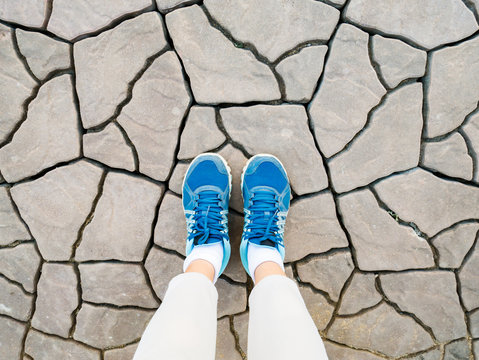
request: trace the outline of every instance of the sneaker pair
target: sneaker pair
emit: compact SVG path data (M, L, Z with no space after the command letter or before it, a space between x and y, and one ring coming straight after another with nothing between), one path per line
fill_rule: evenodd
M275 250L280 254L281 266L285 255L283 238L285 221L289 209L290 197L290 187L286 171L280 161L272 155L261 154L252 157L246 164L241 177L241 186L244 203L244 211L245 217L240 249L242 263L247 273L254 279L254 273L251 274L248 253L251 247ZM231 249L228 232L228 208L232 185L232 178L230 169L224 158L217 154L211 153L205 153L196 157L190 165L185 176L183 184L183 206L187 224L186 252L187 256L197 247L209 246L221 244L223 249L223 258L221 264L215 272L215 281L222 274L228 263L231 253Z

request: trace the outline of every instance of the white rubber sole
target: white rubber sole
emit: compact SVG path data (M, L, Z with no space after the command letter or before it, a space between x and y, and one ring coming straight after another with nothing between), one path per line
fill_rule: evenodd
M270 154L263 153L261 154L257 154L250 158L247 162L243 168L241 176L241 192L243 192L243 185L245 172L250 163L257 157L264 156L272 157L273 158L279 162L283 168L285 172L289 183L289 178L285 167L281 161L275 156Z

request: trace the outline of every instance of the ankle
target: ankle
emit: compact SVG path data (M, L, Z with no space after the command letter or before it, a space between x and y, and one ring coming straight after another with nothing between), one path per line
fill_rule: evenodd
M192 261L185 270L184 272L186 273L190 273L194 272L203 274L204 275L209 278L213 283L215 275L215 270L213 265L209 262L205 260L201 259L197 259L197 260Z
M255 285L256 285L263 279L271 275L277 275L286 276L285 271L275 262L270 261L266 261L259 265L256 269L254 274L255 278Z

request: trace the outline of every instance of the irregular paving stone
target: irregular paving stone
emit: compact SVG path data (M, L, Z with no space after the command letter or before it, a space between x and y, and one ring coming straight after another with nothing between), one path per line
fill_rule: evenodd
M218 294L218 300L217 317L220 318L226 315L230 315L242 312L246 310L247 300L247 295L245 286L235 285L231 284L224 279L220 278L216 283Z
M302 281L310 283L315 287L328 293L330 297L333 301L337 301L344 284L354 269L354 265L349 251L337 252L331 255L322 256L314 258L306 263L299 263L297 266L298 275Z
M325 252L333 248L348 247L348 241L337 219L335 204L330 191L311 197L301 199L292 203L287 220L285 228L285 249L286 253L285 262L289 262L299 260L309 254Z
M478 338L479 336L479 310L476 310L476 311L470 314L469 315L469 323L471 336L474 338Z
M183 210L181 198L167 192L162 200L158 214L157 222L155 227L154 238L154 242L160 246L170 250L174 250L185 256L185 252L187 232L185 216Z
M6 248L0 249L0 274L2 274L11 280L21 283L25 290L29 292L34 292L34 279L41 261L40 257L36 251L33 243L26 243L24 244L20 244L12 248Z
M166 12L166 11L181 5L183 4L187 5L191 3L197 2L197 0L156 0L156 2L158 9L162 12Z
M431 240L433 245L439 251L439 266L445 268L459 268L466 254L474 243L479 228L479 224L475 223L467 223L463 224L460 224L440 234Z
M324 330L329 322L333 314L334 306L328 303L326 297L319 293L314 291L310 287L304 286L299 286L300 293L313 320L318 330Z
M354 314L365 308L371 307L377 304L382 300L382 296L377 291L375 287L375 274L354 273L352 280L342 298L341 304L337 314L342 315Z
M169 189L170 190L178 195L182 195L182 190L183 180L188 168L190 164L188 163L179 163L181 162L177 163L170 178L168 183Z
M130 305L148 308L157 308L158 304L154 298L145 278L141 265L113 263L95 263L93 264L80 264L79 269L81 277L82 291L82 299L88 301L98 303L108 303L121 306L126 305Z
M337 317L328 331L328 338L354 347L360 349L375 351L391 357L398 357L407 354L424 350L434 345L430 335L418 324L410 317L398 314L391 306L382 303L378 307L356 316L343 318Z
M72 40L80 35L97 31L113 22L115 20L126 14L141 10L151 6L151 1L145 0L77 0L73 2L66 0L55 0L51 16L47 29L55 34L68 40Z
M22 343L24 335L26 330L26 326L19 322L4 317L0 317L0 344L2 351L2 359L8 360L13 359L20 359L22 350Z
M178 154L178 159L186 159L191 158L215 148L221 145L226 139L225 135L219 130L216 124L215 111L213 107L205 107L193 106L190 110L186 123L186 125L181 135L180 150Z
M103 172L100 168L82 160L73 164L56 168L40 178L33 181L14 186L11 190L12 197L19 209L21 215L28 225L37 243L42 256L47 260L68 260L72 253L72 246L77 239L79 230L91 210L93 201L98 191L98 185Z
M476 54L479 52L479 36L455 46L449 47L433 52L430 64L430 78L427 95L428 105L428 111L426 133L427 137L435 137L446 133L454 129L462 123L467 115L477 107L479 96L479 65Z
M385 358L372 354L365 351L357 350L353 349L333 343L329 341L323 341L329 358L332 359L337 359L360 360L382 360Z
M123 348L109 350L104 352L104 360L129 360L133 359L133 357L138 346L138 343L134 344L132 344L127 346Z
M131 171L135 171L135 163L132 150L126 142L121 131L115 123L109 123L102 131L83 134L83 150L85 156L103 163L106 165L117 168L122 168Z
M355 192L339 197L339 204L344 223L350 235L353 246L356 252L356 258L360 269L365 271L386 270L396 271L414 268L425 268L434 266L434 260L432 251L426 240L416 234L412 228L398 224L386 211L380 208L372 193L367 189Z
M74 105L72 84L70 75L62 75L51 80L41 86L37 96L29 105L27 119L22 124L13 137L12 141L0 149L0 169L4 178L11 183L19 180L38 173L42 170L62 162L71 160L80 156L80 135L78 130L77 113Z
M470 357L470 353L468 341L464 339L465 340L460 340L446 345L445 348L444 359L447 360L458 360L469 359Z
M249 317L249 312L245 312L245 313L238 315L234 316L233 319L233 323L234 329L238 335L239 341L239 345L242 351L246 354L247 352L248 333Z
M456 289L456 282L454 273L447 271L433 271L429 272L421 271L414 271L406 273L381 275L380 278L382 288L385 294L390 300L398 305L401 310L414 314L426 325L430 327L439 342L444 342L466 336L466 325L464 319L464 313L460 304Z
M7 245L13 242L17 241L28 240L31 238L27 229L19 217L14 210L14 206L8 194L7 188L0 186L0 245Z
M45 16L46 16L48 0L24 0L20 1L0 0L0 19L21 24L26 26L35 27L41 27L44 21Z
M240 354L235 347L235 339L233 335L230 330L230 322L229 318L224 318L218 321L217 329L216 348L216 360L241 360L242 358Z
M183 261L180 257L164 251L157 248L153 247L149 253L145 263L145 267L149 275L154 290L157 296L162 300L163 299L171 279L177 275L181 274L183 271Z
M73 338L100 349L111 347L115 347L130 343L141 336L154 313L153 309L150 311L135 309L117 309L83 304L77 315L77 323Z
M34 329L30 329L27 336L25 344L25 352L36 360L49 360L54 359L77 360L100 360L101 356L99 350L92 349L74 341L45 335L39 332Z
M64 337L68 337L70 329L73 323L71 315L77 307L79 302L77 290L77 277L72 265L44 263L37 288L37 294L35 311L32 320L32 326L39 330Z
M388 94L382 106L371 115L371 121L369 125L351 144L349 148L328 162L333 186L337 192L344 192L368 184L377 179L395 172L409 169L416 166L419 161L422 128L423 124L422 113L422 84L416 83L403 87Z
M239 250L243 231L244 217L236 214L230 211L228 218L228 227L231 249L231 256L227 266L224 271L224 274L233 280L239 282L246 283L247 279L247 275L243 267L240 256Z
M462 178L466 180L472 180L473 176L473 160L468 153L468 149L464 139L460 134L455 133L451 136L438 142L425 142L423 164L427 167L440 172L446 175L454 177Z
M373 59L378 63L382 75L386 83L390 88L394 88L402 81L408 78L417 78L423 76L425 71L427 56L426 52L416 49L397 39L386 38L375 34L372 38L372 53Z
M304 48L298 53L288 57L280 62L276 67L276 69L283 79L285 84L286 96L286 100L291 101L308 102L311 98L316 87L319 78L323 70L324 58L328 48L327 46L310 46Z
M164 35L163 24L159 14L151 12L126 21L111 30L106 31L95 37L82 40L74 44L74 59L76 71L76 86L79 98L82 121L85 128L89 128L100 124L113 115L117 107L127 96L128 84L144 66L147 59L164 48L167 44ZM70 1L64 1L66 5ZM112 4L112 0L107 1Z
M415 169L409 172L387 178L374 186L380 197L401 219L407 222L413 222L424 232L431 236L461 220L475 218L479 218L479 189L474 187L456 182L441 179L423 169Z
M462 127L464 132L468 138L473 151L477 154L479 153L479 111L470 116L468 120ZM474 181L479 182L479 167L476 167L474 174Z
M440 360L442 355L440 349L436 349L423 353L420 355L410 358L408 359L413 360Z
M0 314L8 315L19 320L26 321L28 320L31 313L33 295L24 293L20 286L11 283L4 279L0 277Z
M459 278L461 286L461 295L464 305L467 310L471 310L479 307L479 272L476 270L479 269L479 246L477 242L472 254L466 262L464 266L459 273Z
M473 343L473 351L476 357L479 356L479 340L475 340Z
M216 104L225 102L230 103L242 103L250 101L263 101L276 100L281 97L277 81L269 67L258 61L250 51L238 48L225 37L221 32L210 25L206 16L199 6L194 5L189 7L180 9L167 14L166 19L167 26L177 52L182 59L186 71L190 78L192 90L198 103Z
M307 115L303 106L297 105L281 105L277 106L265 105L256 105L248 107L233 107L221 109L220 113L226 130L233 139L243 145L249 154L269 153L278 157L283 163L288 172L292 187L298 195L322 190L328 186L328 181L321 157L314 144L314 140L309 130Z
M166 180L173 165L179 130L182 120L191 100L182 74L181 65L175 53L169 51L154 61L133 88L133 98L123 109L117 120L126 131L137 150L139 159L139 170L144 174L161 181Z
M415 0L411 1L403 0L352 0L347 7L345 15L347 19L367 28L373 28L388 34L404 37L420 45L429 49L465 38L475 32L478 27L473 14L468 9L461 0L446 0L439 2L435 0Z
M349 24L341 24L333 40L328 61L325 66L322 82L309 108L319 146L325 156L330 157L342 149L366 123L368 113L380 100L386 91L379 81L376 73L371 64L368 53L368 34Z
M232 34L235 39L244 42L253 44L258 51L272 62L285 52L309 40L329 40L334 29L339 19L339 10L320 2L311 0L282 2L280 6L276 0L264 0L260 2L253 0L205 0L205 5L213 17Z
M230 201L229 203L229 207L243 214L243 199L241 189L241 175L244 168L248 160L241 151L229 144L222 149L217 153L220 155L226 160L231 169L232 179L232 188Z
M138 177L131 176L121 173L111 172L107 174L103 188L103 192L97 205L92 220L84 229L82 240L76 252L76 261L116 259L127 261L139 261L143 259L146 247L151 234L151 226L154 216L155 208L163 191L162 187Z
M0 24L0 62L2 65L0 68L0 109L2 109L0 116L0 143L5 141L16 125L21 120L24 109L23 106L24 101L31 95L33 89L37 84L28 73L16 53L12 40L12 31L10 28ZM13 7L10 1L4 0L0 0L0 19L2 16L2 9L8 9Z
M16 29L16 34L19 50L26 59L31 70L38 79L43 79L51 72L58 69L65 69L71 67L70 54L70 48L68 43L57 41L43 34L37 32L25 31L21 29Z

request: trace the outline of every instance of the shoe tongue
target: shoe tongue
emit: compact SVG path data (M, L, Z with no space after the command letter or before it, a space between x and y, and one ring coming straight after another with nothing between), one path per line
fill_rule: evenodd
M273 241L266 239L268 240L264 240L259 244L262 245L268 246L272 247L275 247L275 243Z

